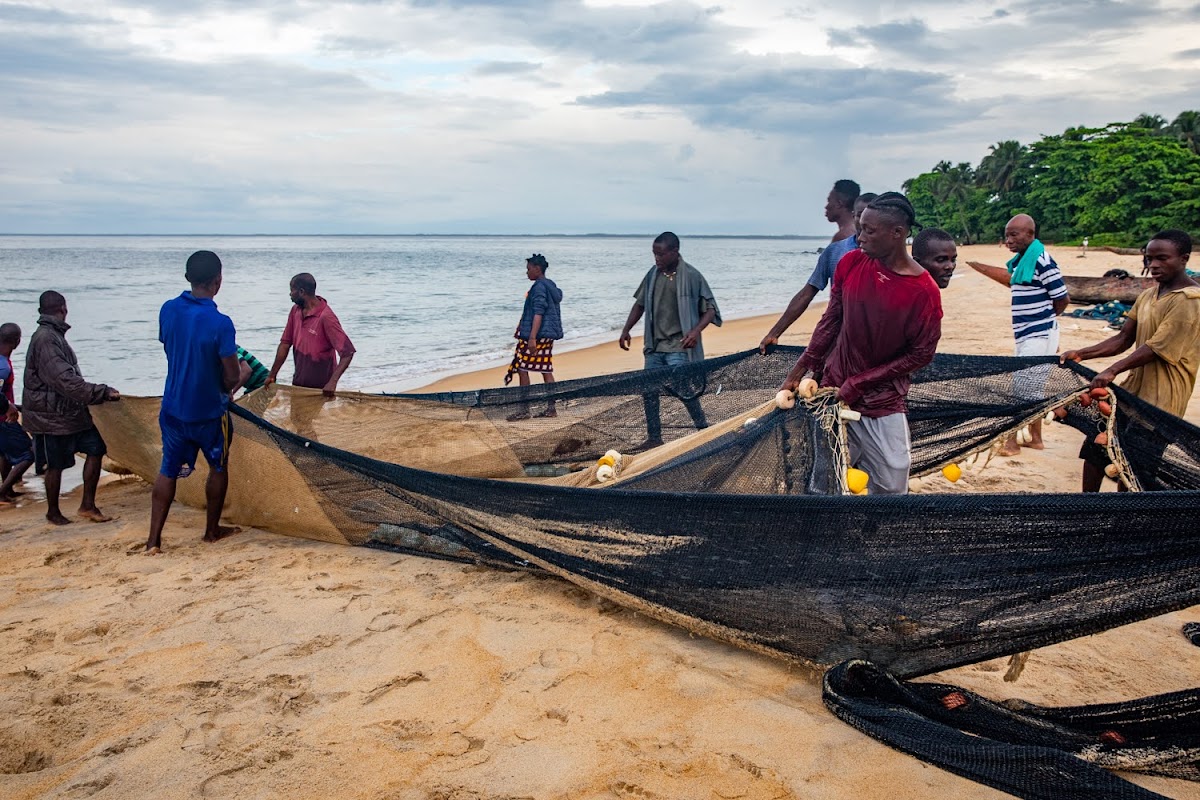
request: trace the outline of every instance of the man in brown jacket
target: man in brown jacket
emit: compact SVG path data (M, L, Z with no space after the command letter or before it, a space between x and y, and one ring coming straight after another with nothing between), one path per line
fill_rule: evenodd
M86 456L83 472L83 492L78 516L97 522L110 521L95 505L95 496L106 446L90 415L87 406L120 399L119 392L106 385L89 383L83 380L76 355L64 337L70 326L65 322L68 310L65 298L57 291L46 291L40 297L38 327L31 337L26 357L22 410L23 426L34 438L35 459L39 471L45 466L44 479L48 506L47 519L58 526L71 523L60 511L59 504L62 471L74 466L76 452Z

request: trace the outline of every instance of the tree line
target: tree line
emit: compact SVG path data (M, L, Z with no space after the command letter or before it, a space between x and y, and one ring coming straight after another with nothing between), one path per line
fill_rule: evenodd
M1130 122L1112 123L1100 128L1074 127L1026 146L1012 139L993 144L979 164L940 162L932 170L905 181L903 187L923 225L944 228L964 244L1001 241L1005 223L1015 213L1028 213L1038 221L1042 240L1059 243L1074 243L1088 236L1092 245L1136 246L1144 243L1155 231L1177 227L1193 233L1200 232L1200 111L1183 111L1170 123L1160 115L1143 114Z

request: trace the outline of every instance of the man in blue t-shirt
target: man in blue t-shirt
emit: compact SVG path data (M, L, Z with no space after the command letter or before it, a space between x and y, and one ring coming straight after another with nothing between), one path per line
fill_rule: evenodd
M864 209L879 196L870 192L848 199L852 210L855 232L848 237L835 240L822 250L817 263L805 286L794 296L780 318L760 343L759 352L765 355L777 344L780 337L807 309L817 294L829 286L836 268L842 257L858 248L857 234ZM839 187L844 183L850 183L857 187L853 182L838 181L828 203L833 203Z
M176 483L194 470L198 452L203 452L210 470L206 486L207 522L203 542L214 542L240 530L236 528L218 525L228 486L227 464L232 437L232 422L227 409L231 392L240 378L234 325L229 317L219 312L213 299L222 284L222 263L216 254L202 249L188 258L185 276L192 288L162 305L159 318L160 336L169 363L160 416L163 457L152 495L152 512L146 554L161 553L161 533L176 492Z

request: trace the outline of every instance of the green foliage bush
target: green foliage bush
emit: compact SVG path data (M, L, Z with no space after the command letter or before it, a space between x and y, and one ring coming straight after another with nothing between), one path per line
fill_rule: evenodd
M1028 146L1009 140L991 146L979 165L940 163L931 170L905 182L904 187L923 225L943 228L965 243L1001 241L1005 223L1014 213L1030 213L1038 223L1041 239L1062 243L1079 241L1087 235L1090 246L1138 246L1157 230L1170 227L1200 232L1200 112L1184 111L1168 126L1160 116L1143 114L1130 123L1114 123L1101 128L1070 128L1060 135L1047 136Z

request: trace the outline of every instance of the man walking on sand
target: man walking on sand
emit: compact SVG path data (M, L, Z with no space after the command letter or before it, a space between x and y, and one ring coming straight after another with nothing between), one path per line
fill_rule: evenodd
M1017 214L1005 226L1005 245L1015 255L1004 268L968 261L972 268L1010 289L1016 356L1052 356L1058 353L1059 329L1056 317L1064 312L1070 301L1062 276L1057 264L1037 237L1036 223L1028 214ZM1049 372L1038 367L1031 370L1029 376L1018 375L1016 391L1020 395L1022 384L1031 384L1032 397L1040 397L1040 386L1032 389L1032 384L1043 383ZM1026 446L1039 450L1043 450L1042 423L1040 419L1029 425L1031 440ZM1020 446L1015 433L1001 446L1000 455L1015 456L1020 453Z
M888 191L871 203L863 215L858 249L843 257L835 273L829 302L807 348L783 382L783 389L794 390L810 371L821 386L836 388L838 399L862 415L860 420L848 424L847 441L851 466L869 473L868 489L874 494L907 494L912 452L905 407L912 374L932 361L940 338L942 313L940 291L929 273L909 256L906 241L916 220L914 210L904 195Z
M856 182L848 180L839 180L834 186L827 199L825 210L827 220L837 223L839 227L830 244L822 250L815 267L804 287L795 294L780 317L760 343L759 352L765 356L777 343L780 337L807 309L818 292L823 291L831 281L835 270L841 258L851 251L858 248L857 232L860 218L867 205L878 196L873 193L859 194L860 188ZM846 236L845 218L847 204L851 210L852 231Z
M152 555L161 552L161 534L175 495L178 478L186 478L194 470L198 452L202 452L210 468L206 488L207 521L203 542L214 542L240 530L218 525L228 486L228 459L233 430L228 407L230 395L241 378L232 319L218 311L214 298L222 284L222 263L215 253L203 250L194 253L187 259L185 276L192 288L162 305L159 318L160 338L166 354L168 367L159 420L163 455L160 470L153 487L150 529L145 552Z
M704 360L701 332L711 323L721 327L722 321L713 293L703 275L680 257L680 241L673 232L664 232L655 239L652 248L655 264L646 274L635 293L635 300L619 338L619 346L626 351L630 348L632 327L645 315L643 354L645 369L671 367ZM662 444L659 390L643 394L647 425L647 439L629 452L639 452ZM697 396L682 400L696 428L709 427Z
M40 295L38 327L31 337L26 359L21 410L25 430L33 435L36 465L45 468L44 481L48 508L46 516L52 524L65 525L72 522L61 513L59 506L62 471L74 466L76 452L85 454L82 494L78 515L94 522L110 521L95 504L102 459L107 452L105 443L93 422L87 406L120 399L119 391L103 384L92 384L84 380L75 353L66 340L68 307L65 297L56 291L46 291Z
M295 369L292 385L320 389L328 397L333 397L340 379L350 364L356 350L344 331L338 318L325 299L316 295L317 280L309 273L300 273L292 278L290 284L290 297L293 304L277 351L276 358L266 381L267 385L274 383L290 351L294 348L294 361Z

